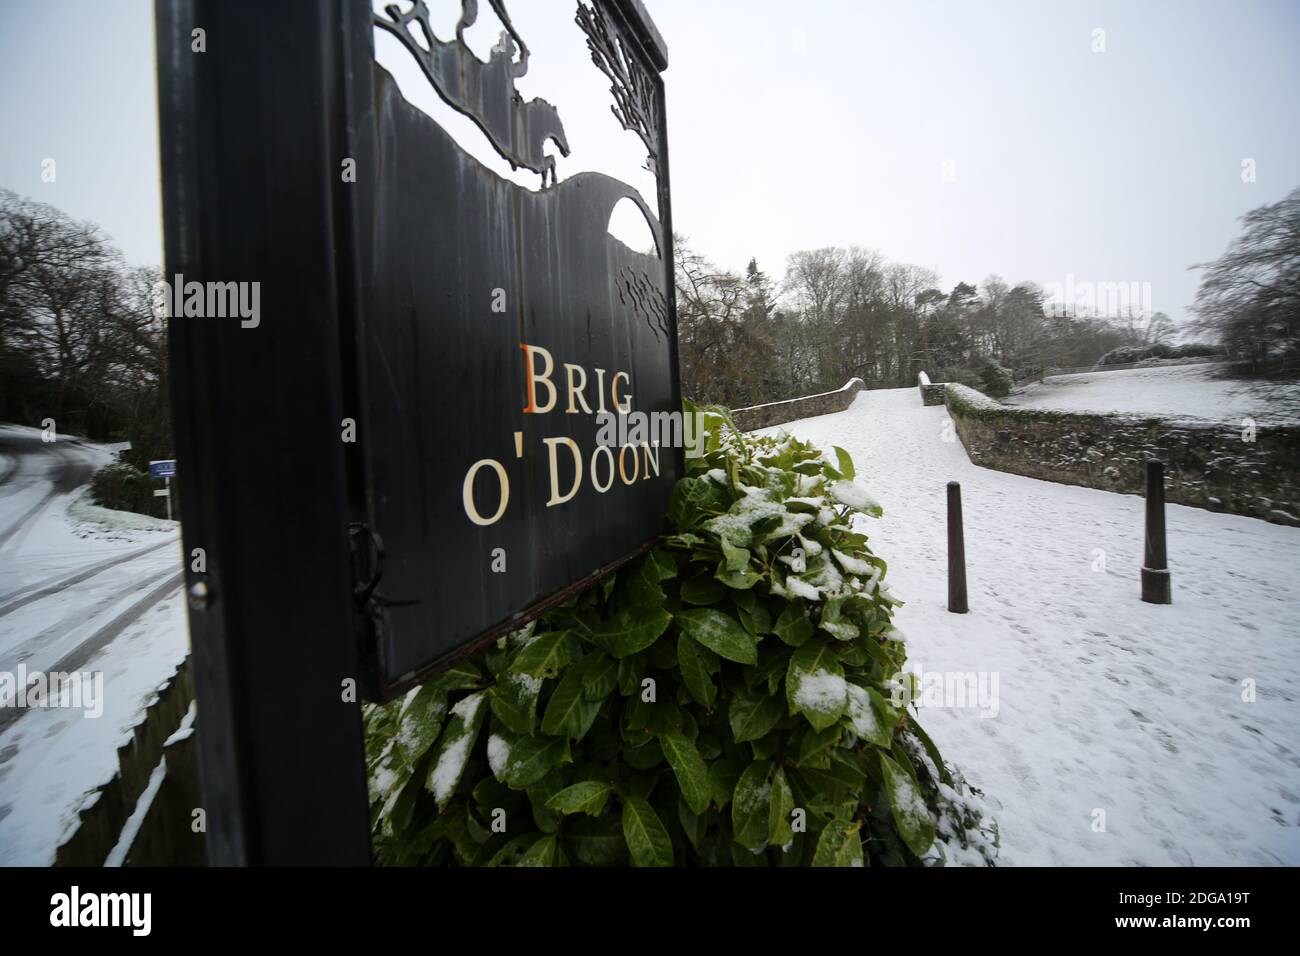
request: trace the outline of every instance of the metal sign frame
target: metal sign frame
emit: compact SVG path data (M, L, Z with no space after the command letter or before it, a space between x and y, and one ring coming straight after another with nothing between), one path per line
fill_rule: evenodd
M605 407L605 376L625 375L638 409L681 414L662 65L667 54L638 2L573 3L575 26L586 35L593 84L609 84L614 117L642 140L657 189L653 210L633 188L600 173L581 172L556 183L555 158L542 153L548 139L567 157L569 148L560 111L542 98L524 99L514 82L528 70L530 53L502 0L490 0L507 33L485 64L462 40L480 10L468 1L454 38L440 40L429 24L425 3L375 14L375 26L396 37L441 99L474 121L502 158L541 177L542 190L528 190L492 174L429 117L409 104L384 68L352 77L359 100L374 104L373 122L361 123L353 221L372 231L361 237L363 295L354 329L358 379L353 401L359 427L351 483L363 611L359 635L368 694L386 701L543 613L642 553L658 539L672 486L685 471L681 446L657 449L635 480L613 482L610 493L595 493L597 425L590 414L529 415L523 386L534 345L554 350L554 382L563 392L561 362L578 361L593 406ZM542 501L548 478L545 443L570 440L592 473L575 501L552 507ZM467 518L461 499L474 495L474 463L499 469L479 485L507 484L509 507L485 528ZM612 210L626 199L642 210L657 249L638 254L607 233ZM489 569L494 553L511 562L507 573ZM642 453L617 450L620 469ZM494 285L502 303L501 315L488 308ZM551 470L568 468L549 447Z

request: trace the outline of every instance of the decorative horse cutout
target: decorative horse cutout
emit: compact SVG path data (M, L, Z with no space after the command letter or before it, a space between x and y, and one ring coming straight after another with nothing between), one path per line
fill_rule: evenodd
M430 16L425 0L416 0L404 14L395 3L385 6L385 16L375 14L374 23L397 37L416 60L440 97L451 107L475 121L497 151L515 169L522 167L541 174L543 188L556 182L555 157L544 154L545 143L552 140L565 158L571 154L560 116L554 106L542 98L525 101L515 88L515 80L526 74L530 55L526 44L513 26L503 0L489 0L490 5L506 28L485 64L475 56L464 40L464 32L478 20L478 0L462 0L462 11L454 42L444 42L437 38L430 26ZM423 43L418 41L412 31L417 29ZM517 63L514 58L516 47L521 55Z

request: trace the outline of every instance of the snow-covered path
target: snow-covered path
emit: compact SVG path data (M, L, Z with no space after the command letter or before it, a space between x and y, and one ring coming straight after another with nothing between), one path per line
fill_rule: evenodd
M863 392L847 411L783 426L803 439L846 448L886 512L882 520L858 519L877 553L888 561L890 590L904 602L895 622L908 638L910 665L924 673L981 672L998 677L996 716L982 716L979 707L921 707L919 718L944 753L988 799L1000 823L1003 865L1300 865L1300 587L1300 530L1171 504L1167 516L1174 605L1157 607L1139 601L1143 501L1139 498L1039 481L973 466L955 437L945 407L922 407L916 389ZM946 612L945 484L952 479L962 484L971 613Z

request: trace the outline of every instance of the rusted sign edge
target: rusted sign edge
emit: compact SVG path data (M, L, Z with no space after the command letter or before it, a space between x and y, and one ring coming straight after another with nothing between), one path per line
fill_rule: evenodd
M376 661L379 668L365 676L366 697L373 702L387 703L404 693L477 654L498 640L524 627L576 595L585 592L628 564L645 554L661 543L662 535L655 537L626 554L529 606L470 641L419 669L391 683L384 682L384 666L382 647L372 649L378 653L363 655L363 660ZM369 636L376 637L380 632L372 630Z

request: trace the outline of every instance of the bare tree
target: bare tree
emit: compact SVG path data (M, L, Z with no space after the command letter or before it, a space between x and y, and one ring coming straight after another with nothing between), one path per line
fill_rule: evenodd
M740 406L754 402L765 371L771 362L772 344L767 330L751 311L753 287L737 275L720 269L701 255L690 250L685 240L679 238L675 241L679 350L682 386L685 394L696 401Z
M119 253L96 226L75 220L59 210L0 189L0 417L31 421L53 416L64 431L83 432L98 439L131 432L146 456L151 449L163 458L171 445L166 388L166 357L162 321L152 313L151 288L160 277L156 269L127 269Z

